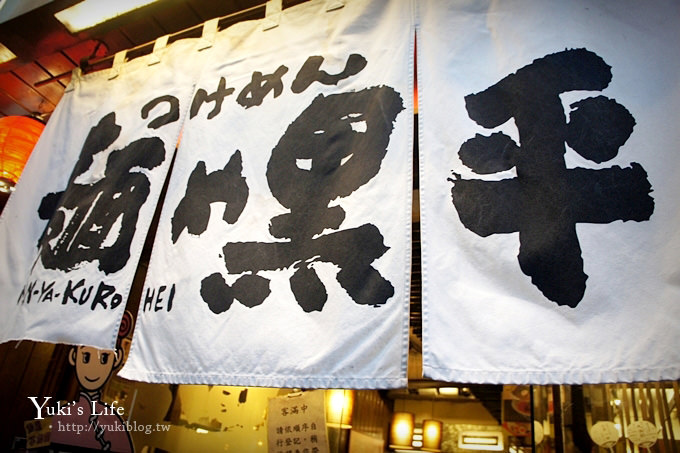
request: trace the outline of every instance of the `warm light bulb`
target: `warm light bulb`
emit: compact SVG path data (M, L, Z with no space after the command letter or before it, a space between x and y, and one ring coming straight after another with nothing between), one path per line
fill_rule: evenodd
M414 417L414 413L398 412L393 415L390 438L390 446L393 448L411 448L413 439Z
M433 424L429 424L424 430L425 436L430 437L435 437L439 435L440 431L440 430L437 425Z
M339 427L345 429L351 428L351 424L354 396L352 390L333 389L327 391L326 404L326 420L328 425L332 427Z
M395 433L396 433L398 437L402 438L410 436L410 424L406 421L399 421L395 426Z
M423 450L432 451L441 451L442 429L442 422L435 420L423 420Z

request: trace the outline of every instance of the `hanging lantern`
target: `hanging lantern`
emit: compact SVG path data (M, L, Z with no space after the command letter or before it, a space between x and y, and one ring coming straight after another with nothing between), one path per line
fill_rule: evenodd
M42 131L45 127L43 123L33 118L22 116L8 116L0 118L0 191L4 192L8 192L12 191L14 186L17 182L28 159Z
M395 412L392 418L390 437L390 448L395 449L412 449L414 422L414 414L406 412Z
M423 441L422 450L434 452L438 452L441 451L442 432L442 422L437 420L433 420L424 420L422 429L423 431Z

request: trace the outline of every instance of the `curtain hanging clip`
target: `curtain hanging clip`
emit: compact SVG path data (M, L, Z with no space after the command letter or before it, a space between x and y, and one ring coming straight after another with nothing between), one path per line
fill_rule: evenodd
M64 89L64 93L68 93L69 92L74 91L76 85L79 84L82 76L83 71L82 71L81 67L75 67L72 71L71 78L68 84Z
M199 51L212 47L216 39L218 28L219 18L214 18L205 22L203 26L202 34L201 39L198 46Z
M268 0L265 6L265 17L262 23L262 31L266 31L275 28L279 26L281 13L282 13L282 0Z
M157 64L161 62L161 58L168 43L169 35L163 35L155 40L152 52L148 57L148 66Z
M127 50L123 50L116 53L113 60L113 64L109 71L109 75L108 79L110 80L114 79L119 76L123 65L125 63Z
M326 12L334 11L342 8L345 6L345 2L341 0L329 0L326 5Z

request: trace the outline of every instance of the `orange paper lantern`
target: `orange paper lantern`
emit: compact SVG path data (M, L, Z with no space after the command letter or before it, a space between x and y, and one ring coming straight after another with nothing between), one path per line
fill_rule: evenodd
M18 180L27 161L45 125L39 121L29 117L19 116L9 116L0 118L0 191L6 192L10 192Z

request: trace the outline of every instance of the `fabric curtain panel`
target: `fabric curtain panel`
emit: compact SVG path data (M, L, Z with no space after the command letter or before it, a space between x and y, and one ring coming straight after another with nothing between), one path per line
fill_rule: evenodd
M202 51L207 59L192 102L161 215L140 306L130 357L120 374L126 378L155 382L298 387L390 388L406 385L411 224L413 121L413 26L410 2L346 1L341 9L331 7L338 2L313 1L266 15L265 19L241 23L219 32L212 47Z
M680 259L680 235L678 231L678 126L680 95L679 7L676 2L594 1L551 2L522 0L484 2L420 0L417 36L419 94L421 223L423 264L423 371L430 378L459 382L526 383L544 384L676 379L680 376Z
M140 58L125 64L122 52L118 55L112 69L83 76L75 73L27 163L23 174L0 219L0 280L2 287L2 316L0 320L0 337L3 341L21 339L88 345L106 349L113 349L141 252L172 158L193 87L193 76L182 57L195 45L195 41L176 42L164 50L160 59Z

